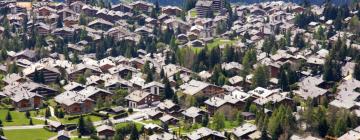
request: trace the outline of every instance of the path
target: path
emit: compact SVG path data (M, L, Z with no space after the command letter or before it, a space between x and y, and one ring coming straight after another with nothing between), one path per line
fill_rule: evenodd
M4 130L10 130L25 129L40 129L44 127L46 125L30 125L28 126L6 126L1 128Z

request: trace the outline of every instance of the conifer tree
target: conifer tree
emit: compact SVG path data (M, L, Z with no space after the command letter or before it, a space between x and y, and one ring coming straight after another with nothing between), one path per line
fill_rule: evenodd
M5 119L7 122L11 122L12 121L12 117L10 111L8 111Z

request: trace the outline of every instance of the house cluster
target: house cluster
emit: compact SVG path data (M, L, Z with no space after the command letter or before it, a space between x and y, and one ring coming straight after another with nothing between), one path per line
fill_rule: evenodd
M271 114L273 110L269 107L284 105L296 107L293 95L303 100L312 99L319 102L325 97L329 100L329 106L335 108L344 108L355 113L360 118L360 81L350 77L356 64L350 61L356 59L348 57L342 64L341 75L342 79L338 84L336 95L330 94L334 83L326 82L318 70L323 68L329 52L323 42L314 37L314 32L321 27L327 29L335 25L332 20L325 20L323 13L324 7L312 5L310 10L321 18L318 22L310 22L308 31L295 26L294 20L296 15L303 13L306 9L297 4L280 1L235 6L231 7L238 16L231 27L224 33L218 33L216 28L221 24L227 23L229 14L225 6L225 0L198 0L195 5L196 16L191 16L191 11L185 20L179 18L184 11L176 6L160 6L160 15L155 18L148 15L156 6L151 3L143 1L136 1L129 3L122 3L106 8L97 7L80 0L66 0L65 3L39 2L34 3L31 8L34 14L29 15L27 9L10 2L0 2L0 8L8 7L10 11L6 18L16 31L25 23L29 29L35 29L39 35L53 35L66 39L73 38L75 34L84 33L94 41L81 40L76 43L69 43L64 45L70 52L72 56L79 55L79 62L72 62L63 58L62 54L55 53L38 60L38 52L28 49L16 52L7 50L7 56L19 70L15 73L9 73L7 67L13 64L0 65L0 72L5 75L2 80L4 85L0 94L0 99L9 98L14 108L20 111L26 111L41 108L46 100L53 99L62 110L68 115L79 115L93 112L99 102L112 103L119 89L128 93L124 98L127 106L111 108L108 112L124 112L124 108L139 109L150 109L143 112L148 119L157 120L164 124L173 125L179 125L181 119L190 124L201 123L205 117L213 117L217 112L221 112L227 117L234 116L234 113L243 110L251 104L264 109L265 113ZM104 36L110 36L118 41L122 40L136 44L144 37L154 36L154 31L159 26L163 30L170 29L175 30L175 37L180 47L203 47L212 42L217 38L231 39L233 34L240 36L245 40L237 40L233 44L237 52L247 50L249 46L254 46L257 64L249 67L254 68L258 65L265 65L269 80L269 87L252 87L254 74L242 75L239 73L246 68L238 62L225 62L220 65L222 70L227 73L231 73L224 85L220 86L211 82L214 71L206 71L196 72L178 64L165 63L168 49L152 53L142 49L136 50L137 56L130 58L120 55L115 57L109 56L99 60L92 54L87 53L87 47L102 40ZM274 36L276 41L282 40L287 33L291 33L290 40L294 40L296 34L302 34L309 47L302 49L290 46L277 50L270 54L263 51L262 47L267 37ZM230 130L232 139L258 139L262 136L260 129L254 124L247 122ZM184 135L182 139L190 140L209 139L223 140L228 138L223 132L213 130L206 127L202 127ZM279 85L279 74L282 66L288 66L294 71L299 80L293 85L297 85L292 92L284 92ZM146 80L147 75L142 68L147 65L153 70L156 76L162 75L169 79L170 87L178 97L178 100L196 103L185 103L186 108L180 103L170 99L162 100L167 85L158 77L151 81ZM174 140L179 136L163 131L161 126L154 124L145 124L145 130L157 132L148 137L151 140L165 139ZM352 40L356 35L341 31L337 31L326 43L335 41L346 36L344 40L345 44L356 47ZM99 136L114 136L116 130L111 126L103 124L95 128ZM355 128L342 136L338 139L351 139L355 137L360 137L360 128ZM242 117L247 121L254 120L257 115L253 112L241 112ZM53 39L46 39L48 46L44 48L50 51L56 47ZM59 137L70 138L66 131L59 131ZM55 122L49 122L57 131L62 125ZM134 20L144 20L144 25L130 23ZM294 135L290 139L317 139L312 137L304 138ZM89 22L84 24L84 16L88 17ZM4 27L0 27L0 34L4 33ZM213 14L214 18L208 18L209 14ZM54 86L54 83L59 83L60 87ZM356 12L350 12L352 17ZM64 23L60 28L59 22ZM106 50L107 54L112 50ZM225 45L219 48L224 49Z

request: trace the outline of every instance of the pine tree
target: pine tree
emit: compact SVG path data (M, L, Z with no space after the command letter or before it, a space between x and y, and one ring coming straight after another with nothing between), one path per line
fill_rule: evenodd
M12 121L12 117L10 111L8 111L5 119L7 122L11 122Z
M216 112L213 119L214 129L217 130L223 130L221 129L225 128L225 118L224 114L220 112Z
M257 66L257 67L254 72L254 75L252 79L252 86L253 88L260 87L266 88L268 85L269 81L268 72L266 66Z
M129 140L139 140L139 133L137 129L135 124L132 124L131 127L131 131Z
M30 112L28 111L26 111L25 114L26 118L30 118L31 116Z
M78 122L78 127L77 132L78 130L79 135L84 135L86 132L85 126L85 122L83 117L81 114Z
M172 99L174 95L174 92L171 87L170 83L167 77L165 77L163 81L164 85L164 97L162 98L167 99Z
M47 118L51 117L51 113L49 108L46 108L45 113L45 118Z
M354 69L353 76L356 80L360 80L360 65L358 61L355 65Z
M279 81L279 84L280 88L284 91L288 91L290 90L289 86L288 77L283 67L281 67L280 70L279 79L278 77Z
M206 114L202 116L202 125L203 127L207 127L207 126L209 122L209 118L207 114Z
M29 120L29 125L34 125L31 117Z

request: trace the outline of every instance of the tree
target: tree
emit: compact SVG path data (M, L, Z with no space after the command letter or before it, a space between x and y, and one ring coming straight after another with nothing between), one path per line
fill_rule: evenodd
M78 122L78 127L77 132L78 130L79 135L84 135L86 132L85 126L85 122L83 117L81 114Z
M75 50L73 57L72 58L72 62L76 64L80 63L80 60L76 51Z
M279 79L278 77L279 81L279 84L280 88L284 91L288 91L290 90L289 86L288 77L283 67L281 67L280 70Z
M47 118L51 117L51 114L49 106L47 109L46 107L45 114L45 118Z
M185 3L185 10L187 11L193 9L195 7L197 0L186 0Z
M29 120L29 125L33 125L33 122L31 117Z
M213 126L215 130L223 130L221 129L225 128L225 118L224 114L220 112L216 112L213 118L213 125L215 126Z
M8 72L9 74L14 73L18 73L19 70L17 65L14 61L13 63L8 65Z
M61 109L60 109L58 118L64 118L65 114L63 110Z
M203 127L207 127L208 123L209 123L209 119L208 115L203 115L202 118L202 125Z
M25 114L26 118L30 118L31 116L30 112L28 111L26 111Z
M5 119L7 122L11 122L12 121L12 117L10 111L8 111Z
M240 111L237 113L236 120L239 126L240 125L244 122L244 119Z
M346 121L347 122L346 118L344 116L340 116L342 117L338 118L336 122L335 121L334 132L333 131L334 135L339 137L340 136L346 132L347 127L346 123L347 125Z
M266 88L268 85L269 78L268 71L266 66L257 66L257 67L254 72L254 75L252 79L252 86L253 88L260 87Z
M131 131L129 140L139 140L139 133L137 129L135 124L132 124L131 127Z
M360 65L358 61L355 65L354 69L353 76L356 80L360 80Z
M86 79L84 75L80 75L77 80L78 83L85 85L86 83Z
M173 89L172 89L169 81L167 77L165 77L164 80L164 97L162 98L167 99L172 99L175 93L174 93Z

